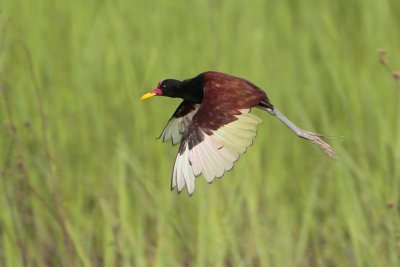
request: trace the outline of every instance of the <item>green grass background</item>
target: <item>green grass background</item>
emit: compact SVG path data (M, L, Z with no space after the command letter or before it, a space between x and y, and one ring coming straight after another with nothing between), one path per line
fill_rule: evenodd
M118 1L24 1L2 0L0 6L0 124L0 266L400 266L400 122L398 88L395 81L378 61L376 48L386 48L392 69L400 68L400 1L395 0L223 1L180 0ZM264 120L254 144L229 173L209 186L203 178L198 178L193 198L169 190L171 173L177 148L155 140L180 101L175 99L155 98L143 103L138 99L142 94L154 88L159 80L166 78L186 79L206 70L218 70L247 78L266 90L273 104L302 128L345 138L332 143L339 156L338 162L332 161L314 146L297 138L281 123L266 113L255 111Z

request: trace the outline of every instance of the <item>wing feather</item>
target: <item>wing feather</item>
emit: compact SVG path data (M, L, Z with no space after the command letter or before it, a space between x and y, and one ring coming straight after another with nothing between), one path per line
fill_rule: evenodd
M245 120L250 125L249 130L243 131L241 127L243 118L250 118L242 114L236 115L237 119L229 123L214 131L206 131L201 128L196 129L201 133L196 135L204 136L201 141L190 148L188 139L186 132L183 136L180 149L175 162L172 180L172 189L177 187L178 192L182 191L186 183L189 195L193 194L195 186L194 181L196 176L203 175L208 183L212 183L217 177L222 177L225 172L232 169L233 165L252 143L256 135L256 127L262 121L252 114L252 120Z
M164 128L162 132L158 138L165 142L172 140L172 144L174 145L178 144L181 140L182 135L187 127L189 126L193 117L196 113L200 105L189 102L183 101L178 107Z

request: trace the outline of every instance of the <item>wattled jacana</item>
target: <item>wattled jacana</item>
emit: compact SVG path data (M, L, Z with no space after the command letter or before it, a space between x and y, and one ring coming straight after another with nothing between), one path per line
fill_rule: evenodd
M224 73L212 71L208 71L200 74L194 78L181 81L173 79L167 79L159 82L157 88L142 96L141 100L156 96L165 96L184 99L178 107L166 125L160 136L164 142L170 140L174 145L180 142L179 149L172 174L171 191L176 187L179 193L186 184L189 195L193 194L195 185L194 181L196 177L202 174L209 183L213 182L216 177L221 177L227 171L231 170L234 163L246 150L251 145L256 134L256 126L262 122L258 117L250 113L251 108L256 107L266 111L277 118L293 131L296 135L311 142L319 147L332 158L336 158L335 153L329 144L323 141L321 135L300 129L274 107L270 102L265 92L250 81Z

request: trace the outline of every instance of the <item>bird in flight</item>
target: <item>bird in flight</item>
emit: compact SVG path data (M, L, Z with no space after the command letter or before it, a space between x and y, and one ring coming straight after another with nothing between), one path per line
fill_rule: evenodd
M163 130L159 138L164 142L171 140L173 145L180 143L172 174L171 185L172 191L175 187L180 194L186 184L189 195L193 194L195 186L195 178L203 174L208 183L212 183L217 177L222 177L225 172L232 169L233 165L252 143L256 135L257 125L261 123L261 119L249 112L255 107L261 109L276 117L298 136L314 144L323 150L331 159L336 159L335 153L329 144L322 140L322 135L300 129L273 106L264 91L248 80L219 72L209 71L200 74L193 78L181 81L173 79L167 79L160 81L155 89L143 95L141 100L156 96L164 96L183 99Z

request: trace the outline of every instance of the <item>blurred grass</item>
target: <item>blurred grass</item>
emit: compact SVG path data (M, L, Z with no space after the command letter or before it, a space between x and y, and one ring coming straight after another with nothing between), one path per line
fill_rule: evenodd
M400 266L400 245L399 210L400 170L399 105L394 81L378 62L376 48L386 48L391 66L400 68L400 2L393 0L316 1L183 1L7 1L0 6L0 76L1 82L0 127L0 266ZM273 103L301 127L331 135L345 136L343 142L333 142L341 159L336 164L311 145L296 138L280 123L261 111L255 111L264 121L254 144L230 172L210 186L201 178L197 180L195 195L191 198L168 191L176 148L155 140L180 101L171 99L158 98L142 104L138 98L166 77L182 79L191 77L205 70L218 70L247 78L266 90Z

